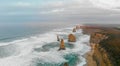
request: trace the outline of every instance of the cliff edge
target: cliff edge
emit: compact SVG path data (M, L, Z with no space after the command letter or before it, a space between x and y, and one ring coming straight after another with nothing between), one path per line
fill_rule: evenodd
M89 34L90 36L90 42L91 50L92 51L88 52L87 57L87 66L120 66L120 30L116 29L117 28L102 27L98 27L90 26L86 28L86 26L82 26L84 27L80 27L83 29L83 33Z

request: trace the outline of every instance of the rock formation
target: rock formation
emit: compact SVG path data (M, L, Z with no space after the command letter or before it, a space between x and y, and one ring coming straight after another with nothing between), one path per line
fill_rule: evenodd
M57 36L57 41L60 41L60 39L58 35Z
M105 49L100 46L100 42L103 40L107 39L107 36L103 33L97 32L95 33L94 33L91 35L90 42L92 50L92 52L93 60L96 61L96 65L99 66L112 66L110 61L108 57L108 54Z
M65 65L63 66L69 66L67 62L63 64Z
M79 28L83 25L76 25L76 29L81 29Z
M100 42L101 41L108 38L108 35L107 37L105 33L95 32L93 34L92 32L90 39L90 43L94 43L99 44Z
M90 36L90 45L92 50L91 51L89 55L88 53L88 59L91 59L86 62L91 62L86 66L119 66L120 64L120 40L119 42L120 36L120 30L114 29L116 28L113 28L109 27L111 28L106 27L108 28L102 27L93 27L95 26L91 27L92 26L88 27L84 26L82 28L85 33L85 34L89 34ZM95 65L90 65L91 63Z
M76 28L73 28L73 32L76 32Z
M68 41L71 42L76 42L76 38L73 34L69 34L68 37Z
M59 50L65 50L65 46L64 41L62 38L60 42L60 46Z
M76 29L80 29L80 26L78 25L76 25Z

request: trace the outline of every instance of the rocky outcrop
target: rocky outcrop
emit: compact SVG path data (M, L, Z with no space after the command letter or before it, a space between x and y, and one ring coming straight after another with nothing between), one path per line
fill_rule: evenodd
M105 49L100 46L100 42L103 40L107 39L109 37L105 34L107 33L103 33L97 32L92 34L91 33L90 43L91 47L92 51L91 49L93 59L96 63L97 66L112 66L112 65L107 52L106 53L106 49Z
M83 29L83 33L90 35L90 42L91 50L89 53L88 51L87 58L91 60L86 61L89 62L87 66L119 66L120 64L120 40L119 42L120 36L120 30L112 27L108 27L102 26L104 27L100 26L99 27L95 26L92 26L86 25L88 26L82 26L79 28ZM92 64L94 65L91 65Z
M76 32L76 28L73 28L73 32Z
M65 65L63 66L69 66L67 62L63 64Z
M120 31L115 29L100 29L100 31L99 32L95 32L91 34L90 40L90 44L92 49L91 53L92 51L92 56L94 61L95 61L97 66L119 66L120 64L120 40L119 42L120 36Z
M108 33L108 37L109 36L107 39L103 40L99 43L101 48L102 48L105 50L102 52L106 53L107 57L109 58L113 65L114 66L119 66L120 64L120 40L119 42L120 37L120 33L115 34L117 33Z
M57 36L57 41L60 41L60 39L58 35Z
M80 26L78 25L76 25L76 29L80 29Z
M68 37L68 41L71 42L76 42L76 38L75 35L71 34L69 34Z
M65 50L65 46L64 41L62 38L60 42L60 46L59 50Z
M100 42L101 41L108 38L108 36L106 36L106 33L94 32L96 33L92 33L90 39L90 43L92 43L99 44Z
M95 65L91 65L94 66L119 66L120 64L120 40L119 42L120 36L120 30L118 30L114 28L110 28L106 27L108 28L103 27L105 28L100 27L92 28L94 27L90 28L92 27L87 27L87 30L86 27L82 27L84 32L87 34L89 34L91 36L90 39L91 51L89 55L89 57L92 57L88 59L90 59L88 62L90 62L94 64ZM90 64L90 63L87 65L90 66L91 66Z

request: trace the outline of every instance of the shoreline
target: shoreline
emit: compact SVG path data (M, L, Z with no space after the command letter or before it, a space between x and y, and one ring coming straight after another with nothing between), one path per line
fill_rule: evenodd
M113 61L116 59L114 56L115 55L117 57L117 56L119 57L119 54L117 53L118 54L114 53L114 54L112 52L113 56L112 56L111 54L111 50L114 52L118 52L120 51L120 49L116 49L119 47L120 47L119 43L120 43L118 40L117 42L115 41L120 39L119 34L120 36L120 30L117 29L113 27L96 26L87 25L84 25L80 27L83 31L84 34L90 35L90 38L89 45L91 48L91 50L86 53L85 56L86 61L87 63L83 66L118 66L120 59L118 57L118 60L117 58L118 62L116 61ZM117 50L113 50L112 49L112 47L105 48L110 45L111 47L111 45L115 47L114 48ZM113 44L117 43L116 44L116 45ZM109 48L110 50L110 51L108 50ZM114 39L113 37L114 35ZM111 56L112 58L111 60ZM104 46L105 45L107 46Z
M94 55L96 49L93 48L91 43L91 39L90 37L89 45L91 48L85 55L86 61L86 65L84 66L99 66L99 65L95 59L93 58L95 58ZM86 34L90 35L91 38L92 34L96 33L97 32L101 32L103 30L100 28L103 28L99 26L99 27L94 26L96 27L92 26L88 26L88 24L86 29L86 26L83 26L83 33ZM99 57L99 59L103 57L99 56L99 54L97 54ZM98 53L100 53L99 50ZM100 66L102 66L101 64ZM103 59L102 58L102 60L103 60Z
M88 45L90 48L90 49L86 54L85 52L84 57L86 60L86 64L83 66L97 66L97 64L93 59L92 54L93 56L92 51L90 44Z
M92 58L92 56L91 51L90 51L86 53L85 58L86 58L86 62L85 66L97 66L96 63Z

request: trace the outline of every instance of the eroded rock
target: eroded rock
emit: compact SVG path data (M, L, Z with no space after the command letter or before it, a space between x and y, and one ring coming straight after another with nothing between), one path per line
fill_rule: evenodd
M59 50L65 50L65 46L64 41L62 38L60 42L60 46Z
M76 32L76 28L73 28L73 32Z
M76 38L73 34L69 34L68 37L68 41L71 42L76 42Z
M60 41L60 39L58 35L57 36L57 41Z
M63 66L69 66L67 62L63 64L65 65Z

